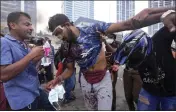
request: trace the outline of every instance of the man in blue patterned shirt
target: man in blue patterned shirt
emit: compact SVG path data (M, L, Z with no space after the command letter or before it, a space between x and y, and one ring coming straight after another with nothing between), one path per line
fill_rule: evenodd
M160 22L160 18L162 14L171 8L155 8L153 9L145 9L135 16L125 21L120 22L116 23L97 23L89 27L78 28L73 25L68 18L68 17L63 14L57 14L50 18L48 23L50 32L53 32L53 35L57 36L61 39L70 43L69 48L69 53L67 56L67 68L62 74L51 81L47 84L47 88L51 88L60 82L66 79L71 76L74 70L74 66L73 62L76 61L80 67L81 71L81 87L86 106L88 110L111 110L112 100L112 83L110 74L106 67L107 67L107 64L105 56L105 52L102 46L101 36L99 32L106 34L109 34L126 30L132 30L140 28L154 24Z

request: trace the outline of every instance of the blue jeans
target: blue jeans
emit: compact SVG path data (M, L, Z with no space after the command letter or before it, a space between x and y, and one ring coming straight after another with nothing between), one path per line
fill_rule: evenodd
M161 110L165 111L168 110L176 110L176 96L172 97L161 97L152 95L142 88L139 95L138 105L137 106L137 110L144 110L142 111L147 110L152 111L156 110L157 106L160 105Z
M35 99L31 104L24 108L19 110L20 111L39 111L43 110L48 111L55 111L54 107L51 105L48 99L48 95L45 91L40 88L39 90L40 94L40 96Z
M67 99L71 98L71 92L75 86L76 80L76 76L75 78L76 72L75 70L71 77L67 79L64 81L64 85L66 93L65 94L65 98Z

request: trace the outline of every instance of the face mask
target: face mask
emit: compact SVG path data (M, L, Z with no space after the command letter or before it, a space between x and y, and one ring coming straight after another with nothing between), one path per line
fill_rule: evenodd
M113 39L107 39L106 42L111 44L113 41Z

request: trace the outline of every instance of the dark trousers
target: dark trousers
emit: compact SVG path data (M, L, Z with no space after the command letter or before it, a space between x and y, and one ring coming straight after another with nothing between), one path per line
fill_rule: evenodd
M65 98L68 99L72 97L71 95L71 91L74 89L76 82L76 78L75 74L76 76L76 71L75 71L70 78L66 79L64 82L65 89L66 93L65 94Z
M134 103L137 103L140 91L142 87L142 81L138 72L134 70L126 70L125 68L123 77L124 87L125 96L129 109L129 110L134 111L135 109Z
M111 110L114 110L112 111L116 110L116 87L115 89L117 81L118 72L111 72L112 78L112 92L113 90L112 94L113 93L112 106Z
M50 103L48 99L48 95L44 90L40 89L39 88L40 94L40 96L35 99L32 103L24 108L19 110L20 111L43 111L41 110L50 111L55 111L55 110L51 104Z
M53 80L52 65L51 64L50 65L45 67L46 73L46 79L48 83L50 81Z
M39 76L39 80L41 84L46 83L44 82L48 82L52 80L53 80L53 74L52 69L52 65L50 64L49 66L43 67L45 69L46 73L44 74L42 73L37 76Z

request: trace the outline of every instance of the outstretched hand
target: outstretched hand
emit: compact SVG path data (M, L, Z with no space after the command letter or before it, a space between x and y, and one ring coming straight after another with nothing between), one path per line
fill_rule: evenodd
M52 80L45 85L45 89L48 91L49 91L53 88L58 84L58 81L55 79Z
M45 88L48 92L49 91L53 88L58 84L62 84L60 83L64 80L63 79L61 75L57 77L46 84Z

